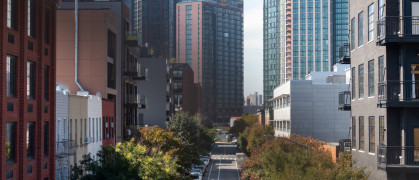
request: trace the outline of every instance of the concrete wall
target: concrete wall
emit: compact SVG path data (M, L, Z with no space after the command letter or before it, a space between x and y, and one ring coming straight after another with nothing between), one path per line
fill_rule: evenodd
M166 127L166 113L167 77L167 67L166 60L162 58L157 58L152 57L148 58L140 58L140 63L143 67L148 69L148 80L140 81L138 88L138 94L148 97L148 107L145 109L138 109L138 113L143 114L144 124L151 126L157 125L158 126L164 128Z
M69 120L70 118L69 127L70 139L76 141L76 156L74 157L70 157L70 165L74 165L74 163L80 164L79 163L79 161L82 160L82 156L87 154L88 150L87 148L87 144L84 143L84 138L85 140L87 129L86 132L87 126L88 114L87 109L88 111L88 97L72 95L70 95L69 98Z

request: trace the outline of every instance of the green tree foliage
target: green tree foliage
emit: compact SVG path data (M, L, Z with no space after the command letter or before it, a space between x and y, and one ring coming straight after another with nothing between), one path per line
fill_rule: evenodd
M349 155L342 156L337 163L333 163L330 153L323 148L324 143L313 139L292 135L289 139L295 142L308 145L308 152L306 157L306 148L281 138L276 138L270 139L264 144L252 151L252 156L247 160L243 164L245 170L242 173L242 178L251 180L258 179L273 179L277 180L284 179L333 179L337 180L356 179L368 179L368 174L364 172L364 169L359 169L353 170L351 166L352 161Z
M239 149L244 153L247 155L250 155L252 151L260 146L265 143L266 139L266 136L272 136L274 135L274 131L272 126L264 126L257 124L255 124L251 126L246 128L242 134L241 132L238 139L239 145Z
M245 115L241 116L241 119L235 121L232 128L230 129L229 133L233 134L234 136L238 137L240 133L244 132L244 131L246 128L258 123L258 118L256 115L250 114Z

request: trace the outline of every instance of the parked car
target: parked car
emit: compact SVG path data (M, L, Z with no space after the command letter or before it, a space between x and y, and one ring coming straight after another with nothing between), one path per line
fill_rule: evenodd
M200 169L201 170L201 174L204 175L205 175L206 167L206 165L202 164L200 165L196 165L195 164L194 169Z
M195 179L199 179L202 174L201 169L193 168L195 169L191 169L190 171L190 175L189 176Z
M202 157L201 156L200 161L207 166L209 163L209 159L204 157Z

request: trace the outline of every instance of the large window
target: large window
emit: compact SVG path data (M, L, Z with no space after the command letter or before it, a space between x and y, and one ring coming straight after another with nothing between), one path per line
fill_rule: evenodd
M351 40L350 47L351 45L351 50L354 50L355 48L355 18L352 18L351 21Z
M353 67L351 73L351 79L352 95L352 99L355 99L356 93L356 87L355 82L356 82L355 80L356 74L355 70L356 71L355 69L357 68Z
M384 0L378 0L379 11L378 12L378 19L381 20L384 16Z
M368 62L368 96L371 97L375 95L375 91L374 86L375 88L374 79L374 60L372 60Z
M352 132L352 148L354 148L355 150L356 146L356 117L352 117L352 130L351 128Z
M35 122L27 122L26 137L26 144L27 160L31 160L34 159L34 149L35 141Z
M108 52L107 51L108 57L109 57L113 58L115 61L116 55L116 37L115 33L111 32L113 31L108 30L107 48Z
M20 1L16 0L7 0L7 27L12 29L16 30L17 26L17 3Z
M374 38L374 4L371 4L368 8L368 41L372 41Z
M6 60L6 85L7 97L15 97L16 95L16 57L11 55L7 55Z
M44 122L44 157L48 157L49 151L49 122Z
M379 145L381 146L385 145L385 125L384 116L380 116L379 119Z
M358 46L362 46L364 44L363 37L364 36L363 29L363 12L362 12L358 14Z
M45 32L44 30L45 36L45 41L48 45L50 37L50 11L47 7L45 10Z
M358 90L359 94L359 98L363 98L364 96L364 65L362 64L358 66L358 78L359 92Z
M28 6L27 11L27 27L28 25L27 31L27 35L33 38L35 37L35 29L36 21L35 23L36 17L35 19L36 11L36 0L27 0Z
M359 118L359 150L364 150L364 118L365 117L361 116Z
M49 100L49 66L45 66L44 69L44 100L47 101Z
M31 61L28 61L27 64L27 98L30 99L35 99L35 63Z
M369 152L371 153L375 153L375 118L374 116L370 116L369 119Z
M384 80L385 71L384 68L384 56L380 56L378 59L379 73L378 71L379 75L379 82L383 82Z
M7 122L6 125L6 146L5 144L6 150L6 164L11 164L16 162L16 122Z

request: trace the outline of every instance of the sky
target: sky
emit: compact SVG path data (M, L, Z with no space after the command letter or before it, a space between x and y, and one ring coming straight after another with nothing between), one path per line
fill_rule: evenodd
M263 95L263 0L244 0L244 95L245 97L251 93L256 92Z

